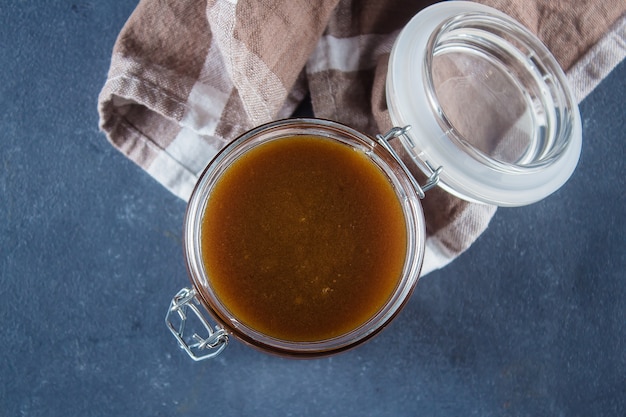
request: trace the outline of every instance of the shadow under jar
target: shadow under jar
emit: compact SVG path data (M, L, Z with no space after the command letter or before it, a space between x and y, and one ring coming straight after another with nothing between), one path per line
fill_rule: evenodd
M387 100L392 121L398 127L374 139L345 125L322 119L286 119L253 128L226 146L204 170L188 204L184 229L185 257L193 288L183 288L172 300L165 321L181 346L195 361L219 355L231 336L267 352L294 357L315 357L337 353L361 344L380 331L400 311L417 284L425 251L425 221L420 201L425 191L439 183L445 190L465 200L503 206L519 206L537 201L556 191L572 175L582 147L579 112L560 67L540 41L512 19L491 8L466 1L437 3L416 15L401 32L391 52L387 82ZM421 187L406 166L420 168L429 181ZM218 324L213 326L203 317L206 310Z

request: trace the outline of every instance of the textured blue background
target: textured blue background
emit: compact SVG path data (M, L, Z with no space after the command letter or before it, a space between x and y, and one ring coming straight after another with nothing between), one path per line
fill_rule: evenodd
M404 311L381 335L358 349L324 360L296 361L269 356L234 341L220 358L208 363L193 363L177 346L162 321L172 295L187 282L181 244L184 204L110 146L97 128L96 98L106 78L114 39L137 2L7 1L0 5L0 416L391 416L622 416L626 414L626 318L625 131L626 64L621 64L581 106L585 140L580 166L564 188L540 203L521 208L499 210L486 233L452 265L424 278Z

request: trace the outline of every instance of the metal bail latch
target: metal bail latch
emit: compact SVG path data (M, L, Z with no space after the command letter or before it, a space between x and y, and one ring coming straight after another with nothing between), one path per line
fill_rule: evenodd
M443 169L442 165L435 169L427 162L423 162L423 166L429 171L426 183L422 185L418 184L416 180L402 159L388 141L398 136L412 146L412 142L410 138L406 133L411 128L410 124L404 127L393 127L388 132L383 135L379 134L375 137L381 145L390 152L407 174L412 184L416 190L420 199L425 198L425 192L436 186L439 181L439 175Z
M228 336L225 330L217 325L213 328L206 319L198 307L199 303L195 289L183 288L174 296L171 302L166 316L165 321L172 334L176 337L180 347L195 361L213 358L221 353L228 343ZM186 331L186 324L192 319L202 326L195 325L194 328L203 328L207 336L202 338L197 332ZM194 315L188 315L190 310ZM177 325L173 322L177 320Z

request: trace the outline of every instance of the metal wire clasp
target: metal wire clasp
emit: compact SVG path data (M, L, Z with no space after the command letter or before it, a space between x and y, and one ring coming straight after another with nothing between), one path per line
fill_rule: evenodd
M425 192L436 186L439 181L439 176L444 167L441 166L435 169L427 162L419 165L421 166L425 166L430 173L428 179L425 184L419 185L402 159L389 143L389 140L399 137L413 147L413 144L410 138L406 133L411 128L410 124L404 127L393 127L388 132L383 135L379 134L375 137L381 145L391 153L403 169L407 174L412 184L416 190L420 199L425 198Z
M165 321L170 331L176 338L181 348L184 349L191 358L196 361L212 358L220 354L226 346L228 342L228 336L225 330L217 325L213 328L198 308L199 303L195 289L183 288L173 297L166 315ZM196 319L204 330L207 336L202 338L198 333L189 331L185 333L187 322L192 319ZM172 321L177 319L178 326ZM194 315L188 315L190 310ZM199 327L197 322L195 327Z

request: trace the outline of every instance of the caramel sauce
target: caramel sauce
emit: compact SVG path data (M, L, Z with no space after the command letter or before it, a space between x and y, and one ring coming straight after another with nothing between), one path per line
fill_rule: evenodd
M218 180L208 199L201 227L201 250L210 285L221 302L238 321L268 336L293 342L318 341L342 335L364 324L378 312L395 290L404 266L407 241L406 223L400 203L388 178L364 153L341 143L315 136L294 136L264 143L250 150L230 165Z

